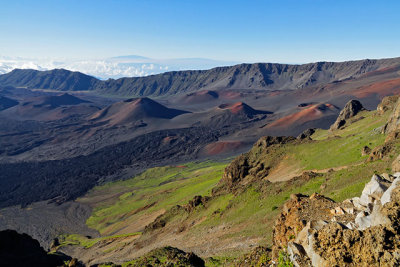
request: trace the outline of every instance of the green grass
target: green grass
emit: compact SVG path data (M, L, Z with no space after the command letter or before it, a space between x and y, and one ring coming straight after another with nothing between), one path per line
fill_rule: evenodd
M293 154L295 160L300 162L304 169L309 170L317 169L318 170L354 164L364 161L366 157L361 157L361 151L364 146L368 146L373 148L379 145L383 144L386 136L382 134L376 129L383 125L387 120L387 115L383 116L379 116L373 112L364 112L357 117L365 117L357 121L342 130L338 130L331 132L327 130L319 130L311 137L319 142L314 142L306 143L290 147L289 152Z
M97 238L89 238L79 235L75 234L65 235L61 235L59 238L60 242L60 246L74 245L86 248L90 248L91 247L100 241L107 240L115 238L126 237L140 235L141 233L139 232L135 232L137 233L132 233L119 235L109 236Z
M333 171L326 171L308 181L299 179L286 182L270 183L260 180L250 184L247 189L238 194L226 194L215 197L207 203L206 207L200 206L190 213L183 212L168 213L168 225L187 225L194 222L200 222L190 226L185 234L187 238L206 238L208 230L224 225L229 229L219 237L222 243L247 238L260 238L259 245L271 245L273 224L283 205L289 198L291 194L298 193L310 195L317 192L338 201L360 195L365 185L374 173L390 172L390 160L380 160L366 163L366 156L361 156L361 148L368 145L371 149L384 143L385 137L378 129L387 121L388 113L382 116L377 115L376 112L364 112L356 117L357 121L348 125L343 129L334 131L318 130L312 137L314 141L285 145L263 151L260 147L253 148L250 154L250 162L255 166L263 164L272 168L285 160L288 166L294 164L302 170L326 170L332 168L338 168ZM79 200L95 206L92 216L87 221L88 226L98 230L103 235L112 235L141 219L146 218L161 210L167 211L177 205L184 205L196 195L209 195L221 178L227 163L207 161L189 163L179 167L172 166L153 168L129 180L110 183L93 189L88 195ZM207 266L217 266L230 262L244 251L227 250L207 260ZM85 247L93 246L97 241L69 235L66 242L75 243ZM398 144L393 153L400 151ZM140 239L150 235L145 232Z
M111 183L98 187L91 191L83 201L90 201L90 197L103 194L114 195L112 201L105 205L100 203L94 210L93 214L87 221L87 225L92 228L96 229L103 234L111 234L123 228L129 222L145 214L149 214L164 209L166 210L177 204L185 204L196 195L210 195L212 189L221 178L226 163L209 162L191 163L187 164L183 167L162 167L150 169L138 176L128 180ZM142 209L147 206L148 208Z

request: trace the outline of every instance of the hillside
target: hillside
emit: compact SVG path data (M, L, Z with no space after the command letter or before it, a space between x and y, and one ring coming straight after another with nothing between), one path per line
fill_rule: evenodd
M95 78L78 72L72 72L67 70L61 69L56 69L48 71L40 71L28 69L16 69L7 74L0 75L0 84L13 86L20 87L24 87L44 89L50 89L62 91L76 91L87 90L99 81Z
M27 120L50 121L57 120L74 116L83 116L91 114L99 110L99 108L91 104L91 102L66 93L59 95L48 95L32 97L28 97L23 100L20 100L20 103L17 102L5 110L0 114L10 119L23 120Z
M12 99L7 97L3 96L0 95L0 111L7 109L14 106L18 104L18 101Z
M99 111L92 115L90 119L94 121L106 121L111 124L114 125L130 123L134 123L140 120L147 119L155 118L166 119L171 119L177 116L188 112L180 110L172 109L168 108L160 104L155 101L148 98L138 98L136 99L130 99L120 102L111 105Z
M243 64L227 67L219 67L208 70L196 71L186 71L170 72L144 77L123 78L115 80L110 78L104 82L81 73L59 69L48 71L25 70L17 69L9 73L0 75L0 85L6 86L25 87L37 89L50 89L64 91L70 90L75 91L83 90L98 91L107 94L112 94L128 96L153 96L172 95L203 90L234 89L244 89L293 90L307 87L359 78L368 73L386 70L399 66L400 62L399 58L391 59L353 61L334 63L336 62L321 62L298 65L267 63Z
M347 119L345 126L331 130L318 130L308 139L299 140L292 137L262 137L250 151L234 159L230 164L213 162L195 163L151 169L141 175L125 181L107 184L92 190L77 201L92 206L95 210L86 223L91 227L97 229L103 237L99 239L90 239L77 235L67 235L62 237L60 250L91 264L112 261L116 263L128 262L158 247L173 246L186 251L191 251L206 260L206 265L237 264L251 267L252 249L258 256L257 261L263 260L266 265L273 256L268 249L257 248L259 246L271 246L276 240L272 230L285 202L295 193L311 195L316 192L322 194L338 203L346 199L359 196L372 175L376 173L384 173L382 177L389 177L387 173L398 170L392 163L399 153L398 141L390 133L398 131L394 123L398 118L399 102L393 113L395 99L386 98L376 111L362 111ZM383 129L387 129L388 134L383 134Z

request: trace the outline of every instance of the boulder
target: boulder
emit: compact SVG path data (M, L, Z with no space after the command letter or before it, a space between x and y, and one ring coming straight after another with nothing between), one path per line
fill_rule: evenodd
M377 106L377 110L378 114L383 115L385 112L394 108L396 103L399 98L398 94L393 96L387 96L382 99L381 103Z
M347 120L353 117L359 113L361 111L365 110L360 101L356 100L350 100L341 111L337 119L330 129L335 130L340 128L344 126L347 122Z
M394 108L392 113L390 117L389 118L388 122L384 127L384 133L388 135L399 131L400 117L400 98L399 98L394 105Z
M400 177L394 179L391 185L390 186L384 193L381 197L380 202L381 200L381 205L385 205L387 203L391 201L391 196L394 189L400 185Z
M289 241L293 241L297 235L303 236L303 239L297 239L296 242L300 244L304 241L304 237L307 236L306 231L312 227L316 228L322 222L316 222L321 220L330 221L333 215L329 211L336 206L335 202L319 194L315 193L310 196L300 194L293 194L283 207L282 211L275 223L273 231L273 248L272 253L273 257L277 257L280 251L287 247ZM307 229L303 231L306 226Z
M371 152L371 148L367 147L369 146L364 146L361 151L361 155L364 156L366 156L370 154Z
M376 175L373 175L370 182L366 184L360 198L360 204L367 207L369 206L367 205L373 203L375 199L379 200L385 191L388 187L388 183L383 179L379 176L375 174Z
M392 163L392 171L397 172L399 172L400 170L400 155L398 155L394 161Z
M297 137L298 140L310 139L311 141L311 137L315 132L316 128L309 128L304 131L299 135Z
M286 223L281 219L289 219L296 216L307 221L301 231L297 233L294 239L287 241L287 251L291 260L295 266L400 266L400 172L393 175L386 174L381 176L373 175L370 182L366 185L360 198L354 198L338 203L329 209L332 218L329 223L325 221L308 219L304 215L304 209L299 204L310 206L307 202L313 199L317 199L323 197L317 194L307 199L304 195L295 195L284 205L288 204L282 212L281 217L276 221L282 224ZM340 219L358 211L356 217L344 223ZM321 209L327 208L313 206L314 215L321 217ZM278 244L274 239L274 246ZM276 225L275 229L280 229ZM389 181L394 178L393 182Z

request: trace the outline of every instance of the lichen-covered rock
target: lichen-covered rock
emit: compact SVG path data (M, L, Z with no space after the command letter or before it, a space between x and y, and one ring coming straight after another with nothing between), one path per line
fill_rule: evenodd
M371 152L367 160L369 162L382 159L389 155L393 148L393 146L392 142L388 141L382 145L375 147Z
M366 206L364 207L368 207L368 204L372 203L376 200L379 200L380 198L387 189L389 185L389 182L383 179L379 176L377 175L373 175L370 182L366 184L362 192L360 199L360 204Z
M400 170L400 155L398 156L397 156L395 160L392 163L392 171L397 172L399 172Z
M318 194L314 194L310 197L305 195L298 194L290 195L290 199L286 202L281 213L275 223L273 231L273 257L277 257L279 251L287 247L289 241L293 241L307 224L307 222L321 219L329 221L333 216L329 210L335 207L335 202Z
M341 213L351 210L345 205L353 205L353 212L358 212L357 216L350 222L344 223L340 221L340 216L336 216L329 221L315 221L309 220L306 225L293 239L288 241L287 250L295 266L400 266L400 179L397 173L392 176L388 174L384 175L389 178L394 177L393 182L378 175L374 175L364 189L361 197L348 200L338 203L340 208L331 209L331 214ZM289 218L299 213L295 209L290 209L285 216ZM285 204L294 203L292 199ZM280 217L277 222L283 223ZM317 207L315 213L320 212ZM282 242L278 237L277 241Z
M388 135L390 135L394 133L399 131L400 117L400 97L395 104L394 107L393 111L390 117L389 118L388 122L384 127L384 133Z
M399 98L398 94L393 96L387 96L382 99L381 103L377 106L377 110L378 114L383 115L385 112L394 108L396 103Z

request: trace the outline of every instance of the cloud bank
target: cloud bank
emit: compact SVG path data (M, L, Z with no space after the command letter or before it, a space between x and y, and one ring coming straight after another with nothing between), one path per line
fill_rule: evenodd
M101 59L60 60L50 59L38 59L0 56L0 74L7 73L17 68L22 69L48 70L58 68L62 68L73 71L78 71L102 79L126 77L134 77L151 75L171 71L208 69L219 66L224 66L236 64L237 62L218 61L209 59L197 58L165 59L155 59L138 56L123 56Z

